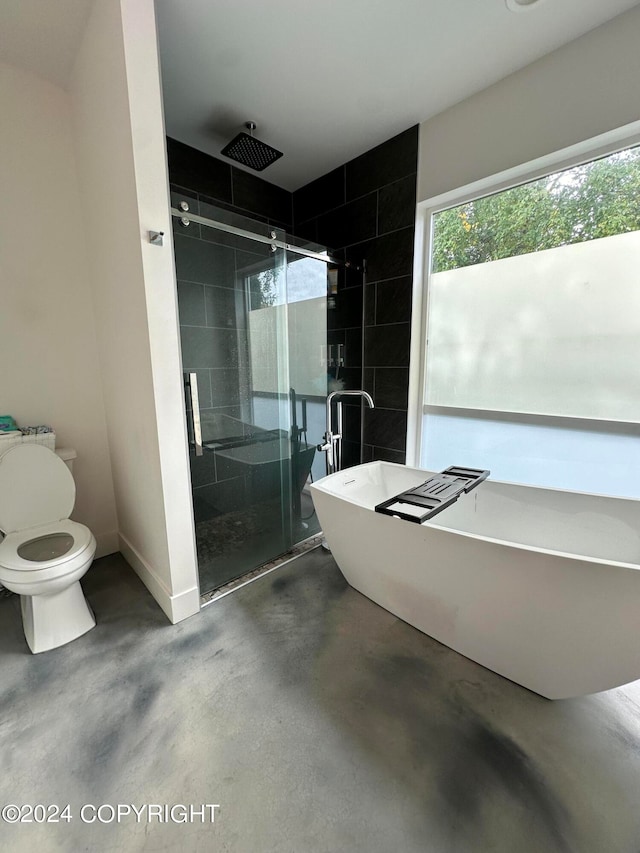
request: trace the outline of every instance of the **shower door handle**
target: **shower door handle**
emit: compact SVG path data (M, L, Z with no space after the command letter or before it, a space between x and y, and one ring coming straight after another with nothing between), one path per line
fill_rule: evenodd
M197 373L191 372L188 377L191 405L193 436L195 448L195 456L203 456L203 449L201 425L198 390Z

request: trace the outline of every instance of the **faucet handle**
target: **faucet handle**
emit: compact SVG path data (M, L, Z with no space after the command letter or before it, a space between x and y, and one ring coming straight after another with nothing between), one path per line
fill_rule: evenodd
M325 444L317 444L317 450L321 452L326 452L331 451L335 440L333 433L326 431L323 437Z

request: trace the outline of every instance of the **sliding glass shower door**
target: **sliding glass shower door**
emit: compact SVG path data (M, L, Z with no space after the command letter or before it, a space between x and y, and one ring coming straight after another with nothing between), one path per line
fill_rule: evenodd
M287 249L284 232L188 198L179 209L185 216L174 216L174 238L193 499L201 594L216 589L272 560L319 530L308 491L317 444L322 439L327 380L323 355L326 336L327 263Z

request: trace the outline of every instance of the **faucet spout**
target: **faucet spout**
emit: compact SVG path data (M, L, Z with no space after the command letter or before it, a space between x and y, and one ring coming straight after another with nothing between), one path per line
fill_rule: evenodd
M365 400L370 408L374 408L375 407L373 399L369 393L363 390L342 390L336 391L330 393L327 398L327 410L329 413L332 400L337 396L360 396Z

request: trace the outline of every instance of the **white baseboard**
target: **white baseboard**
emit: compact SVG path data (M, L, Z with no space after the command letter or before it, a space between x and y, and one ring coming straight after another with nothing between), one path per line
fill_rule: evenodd
M145 585L153 597L173 624L192 616L200 610L200 597L199 590L197 586L177 594L172 594L151 567L124 536L120 532L118 549Z

